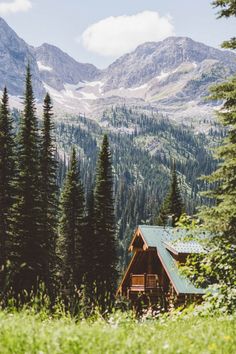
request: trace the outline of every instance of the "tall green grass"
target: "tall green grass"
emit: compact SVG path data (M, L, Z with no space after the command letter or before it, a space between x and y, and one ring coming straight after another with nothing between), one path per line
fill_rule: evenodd
M13 313L0 312L0 354L14 353L18 354L29 353L46 354L61 353L65 354L82 353L130 353L143 353L147 354L158 353L181 353L185 354L192 353L199 354L203 353L230 354L236 353L236 316L203 317L191 315L183 317L175 317L171 319L137 321L127 315L117 314L112 315L106 321L98 317L95 321L82 320L76 321L69 317L51 318L45 315L32 313L28 311L22 311Z

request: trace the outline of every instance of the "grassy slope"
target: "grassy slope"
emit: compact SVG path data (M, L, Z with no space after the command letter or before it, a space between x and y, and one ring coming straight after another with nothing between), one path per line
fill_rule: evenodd
M0 313L0 354L11 353L38 353L36 354L55 353L94 353L98 354L109 353L176 353L195 353L199 354L204 353L231 354L236 352L236 324L235 317L209 318L191 317L187 319L167 320L163 323L156 321L146 321L143 323L137 323L128 319L113 320L108 324L101 320L93 323L82 321L77 324L71 320L66 318L58 320L54 319L47 319L43 320L37 316L24 313L14 314L10 314Z

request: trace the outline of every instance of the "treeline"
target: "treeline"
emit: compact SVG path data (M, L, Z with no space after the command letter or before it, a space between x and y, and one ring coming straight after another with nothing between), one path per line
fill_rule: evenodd
M13 128L13 120L9 110L7 88L4 89L0 110L0 291L1 301L6 305L12 297L19 305L28 301L40 291L48 295L53 305L59 294L65 303L69 307L76 293L76 299L86 294L84 298L89 306L96 305L104 309L112 303L118 277L117 260L118 262L113 192L113 180L111 154L107 135L104 135L97 165L94 190L90 185L87 201L84 191L87 187L82 183L76 148L72 148L69 164L61 190L58 184L59 168L53 119L53 109L49 93L44 99L42 124L37 118L31 79L30 67L27 68L24 109L20 117L19 126L16 134Z

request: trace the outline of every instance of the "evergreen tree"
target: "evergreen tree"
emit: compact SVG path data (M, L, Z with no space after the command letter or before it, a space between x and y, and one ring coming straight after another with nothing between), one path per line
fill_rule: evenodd
M168 209L166 204L166 200L164 200L163 204L161 206L158 216L156 220L156 224L160 226L166 226L168 221Z
M53 274L55 273L56 261L56 237L57 215L57 194L58 190L57 185L57 170L56 151L55 142L53 134L54 126L52 119L53 116L51 99L48 93L46 95L43 108L44 108L42 131L40 164L41 174L41 196L42 218L42 228L41 232L43 251L44 249L44 275L46 288L52 292L52 286L55 280Z
M2 100L0 110L0 289L3 289L5 284L4 283L6 263L9 255L9 247L6 246L9 245L10 227L10 222L11 210L13 202L13 195L14 193L13 182L15 175L14 152L13 154L14 144L14 136L12 130L12 119L9 112L8 103L8 95L7 90L8 89L4 88Z
M85 230L82 241L83 256L84 276L83 280L84 292L84 311L87 316L92 313L95 300L94 291L94 286L96 286L96 277L97 251L97 247L95 233L95 221L94 198L94 193L92 188L88 193L87 200L87 214L85 222Z
M236 16L236 4L235 0L214 0L212 3L215 8L219 7L220 9L218 13L218 18L220 18L224 17L228 18L232 16ZM221 46L225 48L236 49L236 37L234 37L229 40L222 43L224 44Z
M96 282L98 294L98 300L103 309L104 308L106 299L113 298L117 283L117 264L118 260L117 251L116 228L114 210L113 187L113 180L112 169L111 154L107 135L105 135L103 141L98 163L96 178L95 197L95 217L96 239L95 244L97 248L96 271Z
M14 207L14 214L12 235L14 243L14 249L12 254L13 270L12 278L14 291L22 293L25 289L28 292L32 291L37 291L38 283L44 280L44 268L42 263L44 258L43 249L43 245L40 233L41 224L40 226L41 214L40 201L41 197L40 192L40 180L39 175L40 171L39 164L39 138L37 122L35 111L35 105L31 80L30 68L28 65L26 77L26 87L24 105L24 110L21 119L17 144L17 162L16 197L16 201Z
M168 217L172 217L171 224L173 227L175 226L180 217L183 212L183 204L179 187L178 182L178 181L175 162L173 164L172 170L172 174L171 183L169 189L169 191L161 207L159 215L157 219L157 224L160 225L166 225L168 221Z
M228 128L227 135L224 139L222 144L216 149L216 156L220 162L217 169L209 176L202 178L212 185L212 189L203 194L215 201L215 205L210 207L203 207L200 212L199 215L203 223L204 228L212 234L207 243L208 253L190 259L188 265L189 275L201 286L206 286L216 284L218 297L213 296L208 298L217 310L221 307L230 312L235 311L236 305L236 297L235 293L236 281L236 191L236 99L236 76L229 81L218 85L212 89L212 99L223 100L224 103L221 109L217 114L222 124Z
M95 232L95 221L94 198L94 193L92 188L89 192L88 197L87 204L87 208L86 227L83 239L84 262L84 272L89 283L93 283L94 279L94 269L96 262L96 248L95 241L96 243Z
M214 294L208 298L213 306L217 311L221 308L225 311L235 311L236 305L236 295L235 291L236 283L236 191L236 91L236 75L224 83L219 84L211 89L212 93L211 100L223 101L223 105L217 113L220 122L226 129L226 135L222 143L216 150L216 158L220 161L216 170L210 176L202 178L211 184L212 189L205 193L206 196L212 198L215 202L215 206L202 208L199 215L203 222L204 228L209 230L212 235L208 241L208 252L204 254L189 260L189 270L190 276L194 277L201 286L203 281L205 285L214 284L217 286L217 296ZM217 1L212 2L215 6L219 6L223 8L220 13L220 17L236 16L236 6L235 1ZM236 40L229 41L229 47L236 49Z
M84 196L76 154L75 148L73 148L71 158L69 170L67 174L61 196L60 209L61 209L60 226L59 228L60 232L60 247L63 264L63 283L67 288L68 290L73 291L74 287L80 288L83 278L83 249L82 241L84 230Z
M220 162L216 171L209 176L203 178L216 187L206 193L208 197L213 198L216 202L214 207L204 209L204 219L208 226L214 233L219 235L223 232L225 240L226 239L236 246L236 172L236 118L236 76L229 81L218 85L212 89L212 94L211 98L215 100L225 100L222 108L218 113L219 119L223 126L228 128L226 137L216 151L216 156ZM218 240L222 240L221 236Z

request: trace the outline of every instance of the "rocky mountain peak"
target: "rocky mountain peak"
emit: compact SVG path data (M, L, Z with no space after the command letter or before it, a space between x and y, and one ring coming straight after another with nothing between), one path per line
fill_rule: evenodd
M94 80L101 73L94 65L90 64L84 64L78 62L67 54L57 47L47 43L45 43L39 47L34 49L34 51L37 61L42 81L51 87L59 91L63 89L65 84L75 85L81 82Z
M25 78L26 66L30 63L33 81L33 86L36 97L42 98L44 92L44 88L41 81L37 63L31 48L26 44L24 40L19 37L11 27L7 24L3 18L0 18L0 81L2 86L1 89L6 85L10 94L17 96L22 96L24 91L24 84Z
M103 75L106 81L105 90L109 90L122 87L126 88L139 86L160 75L164 72L169 72L174 70L184 63L190 63L197 65L201 63L205 60L214 60L223 64L228 65L236 69L236 55L229 51L224 51L210 47L204 44L194 41L187 37L170 37L160 42L151 42L145 43L137 47L136 50L123 56L110 65Z

